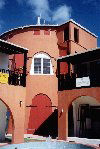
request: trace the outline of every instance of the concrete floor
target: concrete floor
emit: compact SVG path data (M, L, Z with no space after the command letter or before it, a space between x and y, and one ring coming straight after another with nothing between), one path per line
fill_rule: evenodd
M69 142L78 144L82 144L92 146L96 148L99 148L100 143L100 139L90 139L84 138L72 137L68 137L66 140L66 141L61 140L53 139L50 137L46 137L35 135L29 134L25 134L24 137L25 139L29 139L29 142L33 141L32 142L38 141L42 142L43 141L52 141L56 142L54 141L61 142ZM8 143L0 143L0 147L3 146L8 145ZM12 137L11 134L7 134L6 137L10 138L9 137L11 138Z

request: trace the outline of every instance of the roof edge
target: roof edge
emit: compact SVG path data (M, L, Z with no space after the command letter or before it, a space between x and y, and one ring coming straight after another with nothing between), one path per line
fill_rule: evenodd
M6 34L15 30L27 28L32 27L59 27L70 22L71 22L79 27L92 35L97 38L98 36L93 33L84 27L80 24L76 22L72 19L69 19L68 21L62 24L57 25L59 24L56 25L52 24L54 25L47 24L43 24L39 25L35 24L37 25L28 25L22 26L8 30L9 31L6 31L0 35L0 37L4 35L5 34Z
M27 28L34 27L58 27L60 25L56 24L58 25L48 25L50 24L46 25L42 24L44 25L39 25L35 24L37 25L27 25L14 28L4 32L0 34L0 37L4 35L5 34L6 34L15 30Z
M58 57L57 60L59 60L72 56L78 55L89 52L97 50L100 50L100 47L95 47L97 48L92 48L85 51L82 51L78 53L72 54L66 56Z
M28 51L28 49L18 45L4 40L0 39L0 41L11 45L14 46L16 46L18 48L23 49L27 51Z
M78 26L84 30L91 34L97 38L98 36L93 33L86 28L84 27L80 24L76 22L72 19L70 19L69 22L71 22Z

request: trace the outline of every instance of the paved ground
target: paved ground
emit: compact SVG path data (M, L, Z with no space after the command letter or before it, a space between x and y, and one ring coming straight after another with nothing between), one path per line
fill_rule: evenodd
M94 146L95 148L99 148L100 140L100 139L91 139L83 138L73 137L69 137L68 136L67 141L65 141L53 139L50 137L46 137L35 135L29 134L25 134L24 137L26 140L26 142L29 142L42 141L40 142L45 141L53 141L68 142L72 142L78 144L83 144L91 146ZM4 142L6 143L0 143L0 146L4 146L8 144L9 143ZM11 135L9 134L5 136L8 138L11 138Z
M100 139L90 139L84 138L72 137L68 137L67 139L70 143L72 140L72 142L84 144L96 147L99 147L100 143Z

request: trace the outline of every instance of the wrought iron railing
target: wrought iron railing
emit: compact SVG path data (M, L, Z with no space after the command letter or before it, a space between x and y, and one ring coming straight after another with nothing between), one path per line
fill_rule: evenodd
M1 81L0 81L2 84L2 75L4 75L5 78L5 75L4 74L8 74L7 83L10 85L17 85L25 87L26 85L26 75L25 75L22 73L20 73L16 71L7 70L3 69L0 69L1 77Z
M76 78L77 78L75 73L74 73L70 75L68 74L60 74L58 77L57 75L58 79L58 89L59 91L64 90L69 90L79 88L86 88L89 87L87 88L92 87L99 87L100 85L100 76L97 74L90 74L88 75L90 79L90 86L88 86L76 87Z

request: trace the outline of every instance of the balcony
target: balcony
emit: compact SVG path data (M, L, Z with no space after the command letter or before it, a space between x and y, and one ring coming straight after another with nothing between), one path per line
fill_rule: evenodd
M96 87L100 87L100 48L95 48L97 49L93 49L79 53L73 55L69 55L64 57L60 57L57 62L58 74L57 73L58 81L58 89L59 91L64 90L68 90L82 88ZM68 64L68 68L67 69L68 73L67 74L64 72L67 72L63 70L64 74L63 75L61 71L63 67L61 64L63 62Z
M100 77L99 76L95 74L95 75L90 74L89 76L79 77L81 78L76 77L76 75L74 72L71 76L68 74L64 74L66 75L62 74L60 75L58 79L58 90L60 91L65 90L69 90L83 88L98 87L100 87Z
M27 66L26 68L27 58L27 54L28 50L24 48L14 44L8 42L0 39L0 83L2 84L6 84L18 86L22 86L25 87L26 85L26 74ZM17 56L19 55L21 56L18 60ZM20 64L19 62L20 60Z
M15 86L17 85L25 87L26 85L26 76L22 73L15 72L10 70L0 69L0 83L12 85L16 85Z

